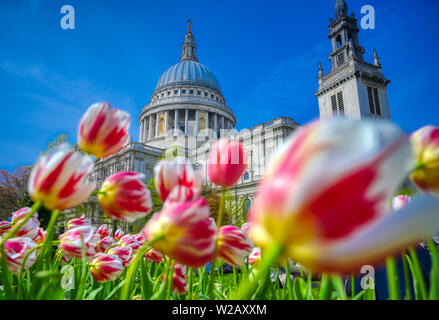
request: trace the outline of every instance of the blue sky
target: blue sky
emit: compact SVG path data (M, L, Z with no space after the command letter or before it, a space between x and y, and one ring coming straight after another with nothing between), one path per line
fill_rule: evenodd
M71 143L75 143L77 126L80 118L90 104L106 100L118 108L126 110L132 115L131 133L135 141L139 138L137 118L142 107L147 104L161 73L178 61L189 17L193 22L193 31L198 47L198 59L213 71L219 80L227 103L236 113L238 129L247 128L280 116L288 116L303 124L318 117L318 106L316 97L318 60L322 61L326 74L329 69L330 42L328 38L328 18L332 17L335 0L209 1L185 1L35 0L1 0L0 5L0 104L1 108L0 129L0 169L11 170L20 165L33 163L51 140L61 133L67 133ZM376 12L376 30L360 30L360 44L366 48L365 60L373 62L373 48L377 48L385 76L391 80L388 90L392 119L408 133L426 124L438 125L439 108L436 96L436 86L439 69L437 58L439 34L439 0L347 0L350 12L361 18L360 8L365 4L374 5ZM61 7L67 3L75 7L75 30L64 30L60 27Z

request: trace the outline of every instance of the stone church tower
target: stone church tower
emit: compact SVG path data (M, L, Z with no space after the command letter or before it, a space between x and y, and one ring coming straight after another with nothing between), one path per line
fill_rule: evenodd
M337 0L335 6L335 20L329 19L329 38L331 42L332 52L328 55L331 62L331 70L325 76L321 63L319 63L319 72L318 76L319 86L318 91L314 95L318 98L320 118L324 119L334 117L343 116L362 119L370 118L391 120L387 91L387 85L391 82L384 77L378 55L374 48L374 60L373 64L364 61L363 56L365 49L360 46L358 35L359 29L354 14L347 16L348 8L345 0Z

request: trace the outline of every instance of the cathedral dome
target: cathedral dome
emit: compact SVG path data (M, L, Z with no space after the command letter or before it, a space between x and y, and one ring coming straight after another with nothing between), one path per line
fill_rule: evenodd
M155 91L168 86L179 85L186 85L184 84L201 86L215 90L221 93L221 88L217 79L213 73L205 66L193 60L183 60L178 63L172 66L163 73L159 79Z

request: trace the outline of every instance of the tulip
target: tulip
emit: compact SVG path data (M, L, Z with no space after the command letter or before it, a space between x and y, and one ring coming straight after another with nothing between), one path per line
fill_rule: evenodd
M225 260L232 265L236 266L240 266L244 264L246 258L252 251L252 244L246 232L241 229L241 228L233 226L222 226L219 230L218 234L217 247L219 257Z
M91 154L98 158L107 157L119 151L126 146L130 139L129 131L130 123L130 118L129 114L121 110L113 109L108 102L104 102L91 105L80 121L78 132L78 146L86 153Z
M137 251L138 251L141 245L140 244L133 235L128 234L121 237L121 238L119 242L119 246L124 247L131 247L134 255Z
M123 267L125 268L131 261L133 257L132 254L132 248L130 247L112 247L108 252L108 254L117 256L121 259Z
M135 240L137 240L141 247L145 242L145 239L142 233L139 233L133 236Z
M410 174L410 178L421 190L439 195L439 127L431 126L425 126L411 135L411 140L414 156L417 163L416 169Z
M152 246L161 252L181 263L195 268L203 266L213 258L215 249L216 227L215 222L209 216L209 209L207 202L203 197L195 201L182 203L173 202L163 207L162 211L155 214L148 222L142 231L147 242L153 242Z
M87 200L94 188L94 185L86 183L86 178L93 168L93 160L89 157L81 154L69 148L67 144L62 144L55 149L41 157L31 172L28 184L28 189L30 197L35 201L42 201L45 207L51 210L62 210L75 207Z
M164 258L162 253L156 249L152 248L145 254L146 259L147 257L147 262L148 262L152 261L156 263L160 263L163 262Z
M114 237L115 241L119 241L124 235L124 233L121 229L117 229L114 235Z
M42 244L45 240L46 235L46 231L45 231L41 228L39 228L38 231L37 236L35 236L32 240L38 244Z
M400 195L395 197L394 197L392 201L392 206L394 210L398 210L407 205L408 205L411 200L411 197L406 195Z
M100 235L101 239L104 238L111 236L112 230L108 225L104 224L105 225L102 225L98 228L97 233Z
M90 220L85 217L85 215L81 215L83 216L69 220L67 225L68 229L72 229L76 227L83 226L91 226L91 224Z
M102 283L108 281L112 281L116 279L119 274L123 271L122 263L118 256L100 253L99 253L94 256L93 261L89 263L90 267L90 272L96 281Z
M172 283L172 289L175 293L180 294L184 294L187 290L187 282L185 276L185 266L184 266L180 264L176 264L175 263L174 268ZM162 276L162 281L165 281L165 275Z
M27 237L31 239L37 237L39 229L40 223L38 219L38 213L36 212L23 224L15 235L15 236L20 237ZM32 209L28 207L24 207L13 213L12 216L11 223L15 225L19 223Z
M185 186L191 189L201 189L203 182L203 178L201 170L197 170L195 171L190 163L186 158L180 157L176 157L172 162L164 160L159 161L154 168L155 177L154 178L156 190L157 190L162 200L165 201L172 190L179 185Z
M9 271L17 275L20 273L20 269L23 263L24 259L29 252L31 250L37 246L37 245L34 241L27 237L17 237L7 240L4 245L4 248L6 256L6 261ZM33 250L29 255L24 265L24 269L28 269L36 262L37 256L37 251Z
M261 249L258 247L254 247L248 258L248 261L250 265L254 265L255 264L259 261L260 261L261 257Z
M114 245L115 242L113 238L111 237L104 237L106 238L101 238L98 242L96 246L96 252L101 253L105 253L105 251L109 248Z
M123 265L121 259L116 255L98 253L93 260L90 265L90 271L94 279L98 282L114 281L123 271Z
M0 221L0 237L7 233L10 229L12 229L11 223L7 221Z
M101 206L108 215L113 219L117 219L131 223L138 219L146 216L152 209L152 201L149 190L143 182L145 175L134 172L119 172L106 179L102 186L101 191L98 195L98 200Z
M243 148L242 143L225 139L219 139L212 148L208 160L207 171L210 181L219 186L224 187L230 187L237 183L247 167L247 156Z
M247 222L248 223L243 223L241 227L241 229L247 233L248 235L250 232L250 226L251 224Z
M278 253L283 258L290 258L314 272L356 272L363 265L377 263L439 230L439 215L433 216L428 210L436 211L439 201L428 197L414 201L396 214L389 214L389 201L411 166L411 148L407 136L394 125L383 121L360 121L348 119L337 119L328 121L315 122L299 129L282 148L268 167L258 191L250 218L252 239L256 245ZM275 260L276 254L269 253L269 258Z
M99 240L99 235L95 232L95 228L90 226L81 226L69 230L62 236L60 246L66 254L67 253L70 257L78 258L82 258L82 248L85 247L85 255L88 259L94 256L96 252L95 248Z
M166 203L173 202L183 202L194 201L200 198L201 196L201 189L199 188L188 187L183 185L177 185L171 191L166 199Z

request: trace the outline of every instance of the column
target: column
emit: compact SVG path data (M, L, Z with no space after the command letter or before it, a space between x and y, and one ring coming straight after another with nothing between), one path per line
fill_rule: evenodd
M148 136L149 141L151 138L152 140L152 115L150 115L149 118Z
M165 136L167 136L168 132L168 111L165 111Z
M188 133L188 109L185 109L185 127L184 134L187 135Z
M158 135L158 131L159 117L159 113L157 113L155 114L156 118L156 122L155 133L155 137L159 136Z
M214 129L215 135L218 135L218 131L217 129L218 125L217 120L217 113L214 113ZM217 138L219 138L218 136Z
M143 125L144 123L143 118L140 123L139 139L140 142L144 141L143 140Z
M196 110L195 129L195 133L196 137L198 135L199 127L199 115L198 110Z
M174 135L177 135L178 131L178 109L175 110L174 121Z
M206 135L209 135L209 128L210 130L209 125L209 112L206 112L206 129L208 134Z
M148 122L148 118L146 117L142 120L144 121L143 128L143 140L146 140L146 138L148 135L148 127L149 123Z

